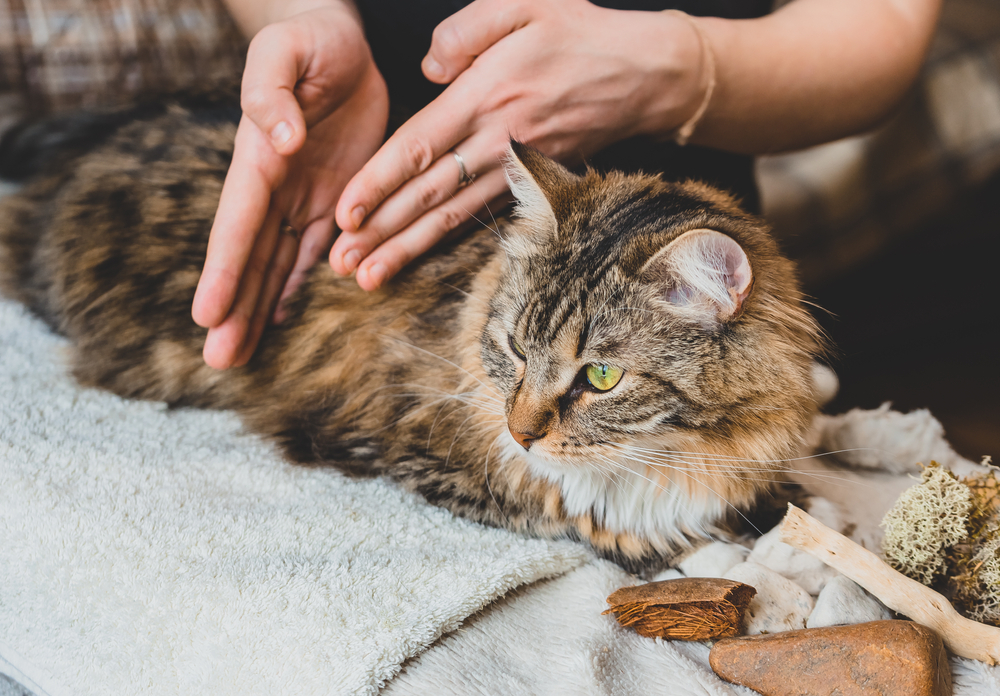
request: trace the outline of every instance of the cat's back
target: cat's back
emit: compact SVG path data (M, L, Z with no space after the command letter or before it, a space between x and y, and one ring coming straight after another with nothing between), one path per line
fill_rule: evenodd
M250 368L215 372L201 358L207 331L193 322L190 309L205 258L210 230L232 155L236 126L235 112L223 105L174 102L157 109L107 114L101 122L86 114L41 124L0 142L1 169L27 178L23 191L0 202L0 292L21 301L74 343L73 371L82 383L109 388L121 395L191 405L237 408L254 399L257 388L294 380L311 388L316 365L339 362L341 337L371 327L420 333L421 339L443 345L453 337L454 305L467 294L472 277L493 254L496 244L491 232L470 236L418 261L396 278L387 303L384 292L364 293L351 278L337 278L326 264L319 263L289 308L290 317L280 329L266 332ZM365 341L356 336L352 350Z
M26 179L23 191L0 202L0 240L5 252L0 274L3 292L25 302L59 331L73 337L80 322L91 328L97 306L118 301L164 301L163 280L180 290L181 278L200 269L215 208L232 154L235 123L221 110L196 110L174 105L152 114L145 110L58 118L11 133L0 146L0 167L5 174Z

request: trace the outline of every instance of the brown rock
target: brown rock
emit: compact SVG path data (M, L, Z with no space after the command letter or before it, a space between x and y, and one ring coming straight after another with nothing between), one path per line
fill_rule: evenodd
M765 696L952 696L952 686L950 669L942 641L931 629L908 621L877 621L855 625L798 630L774 634L721 640L711 650L710 665L721 678L752 688Z
M701 640L738 635L747 606L756 593L754 588L746 584L719 578L680 578L622 588L611 594L606 600L611 606L604 614L613 612L621 625L634 628L640 635L683 640Z

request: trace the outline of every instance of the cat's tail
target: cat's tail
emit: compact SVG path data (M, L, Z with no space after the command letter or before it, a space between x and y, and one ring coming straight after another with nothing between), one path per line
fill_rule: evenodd
M146 97L126 106L97 110L83 110L24 120L4 133L0 141L0 179L22 182L42 174L58 172L71 165L72 161L101 145L126 124L157 118L174 106L196 111L201 121L219 121L238 122L241 114L239 106L239 86L237 82L228 83L209 89L189 90L168 95Z
M51 202L64 182L64 177L44 177L32 182L21 191L0 199L0 294L20 302L44 319L54 328L58 328L57 319L49 305L49 293L52 283L51 275L42 259L38 258L40 240L52 209Z
M127 112L123 111L100 113L84 112L22 121L7 131L0 140L0 178L10 181L21 182L63 166L102 143L128 120Z

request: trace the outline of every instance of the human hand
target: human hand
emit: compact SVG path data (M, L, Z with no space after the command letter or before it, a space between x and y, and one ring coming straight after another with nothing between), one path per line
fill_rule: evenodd
M614 142L640 133L665 136L697 112L705 92L702 42L690 19L674 13L628 12L602 9L584 0L556 0L539 4L528 0L478 0L438 25L422 68L429 80L449 85L442 95L400 127L349 183L337 204L336 221L342 232L330 251L332 269L345 275L357 269L357 282L372 291L490 200L507 192L501 162L512 136L570 165ZM459 188L459 167L451 152L460 153L469 174L478 176L473 186Z
M207 364L220 369L247 363L276 304L287 297L301 283L307 270L329 249L334 233L334 208L346 184L378 148L383 140L388 116L388 96L385 84L374 64L357 14L350 6L335 4L299 14L261 29L250 44L242 87L241 103L244 113L237 131L233 159L225 181L211 233L205 264L191 310L196 323L210 328L203 352ZM298 232L295 236L280 233L284 221ZM280 303L274 317L281 320Z

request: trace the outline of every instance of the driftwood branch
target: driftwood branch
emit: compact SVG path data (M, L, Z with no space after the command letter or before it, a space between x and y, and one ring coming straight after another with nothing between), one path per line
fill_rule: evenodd
M859 584L890 608L937 632L951 651L960 656L977 659L992 665L1000 662L1000 629L968 619L960 615L942 595L894 570L877 556L846 537L827 527L800 509L789 504L789 510L780 527L780 540L812 555Z

